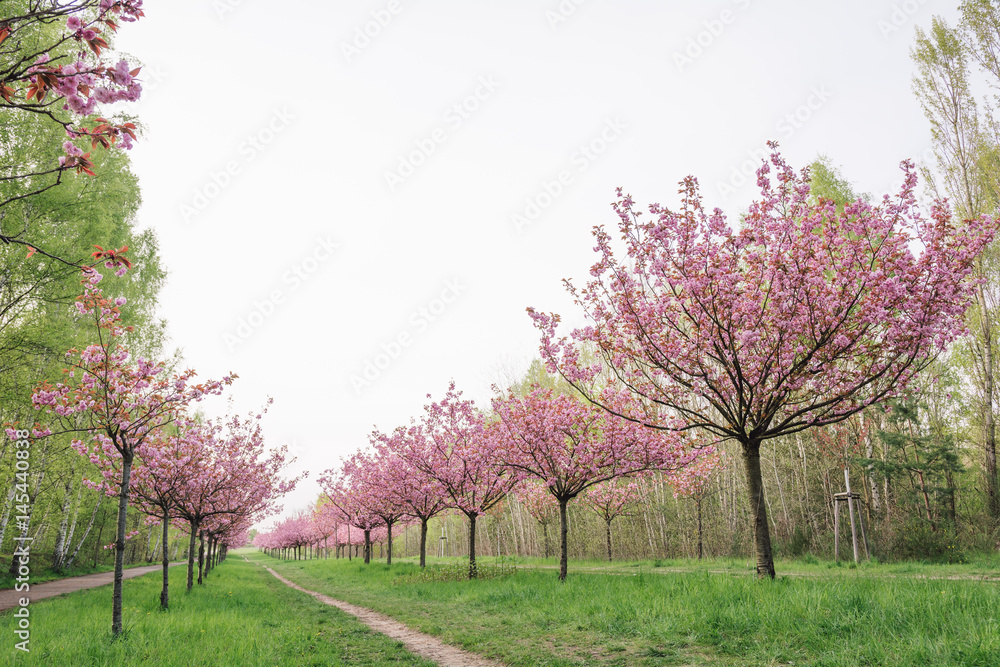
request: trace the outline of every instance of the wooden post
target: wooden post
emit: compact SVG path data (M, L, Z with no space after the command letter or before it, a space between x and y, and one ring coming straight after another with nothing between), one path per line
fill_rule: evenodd
M857 534L854 515L853 504L853 495L851 491L849 477L849 470L845 466L844 471L846 491L846 495L851 527L853 552L855 564L859 563L859 554Z
M839 505L840 507L839 499L834 495L834 515L835 533L834 537L835 541L834 548L835 546L835 563L839 563Z

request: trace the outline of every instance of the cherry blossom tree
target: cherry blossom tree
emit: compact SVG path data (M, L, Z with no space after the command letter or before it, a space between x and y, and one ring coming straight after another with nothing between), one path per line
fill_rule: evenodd
M414 456L419 456L427 450L427 442L421 427L414 425L408 427L399 427L390 435L377 433L373 435L373 443L388 450L384 458L392 470L392 480L390 490L396 500L405 510L407 515L420 521L420 568L426 568L426 545L428 525L429 520L451 507L448 495L442 484L433 477L413 466L410 462Z
M162 545L168 544L168 533L174 501L187 482L189 475L198 468L207 450L203 437L204 433L195 423L187 419L179 419L175 424L175 433L168 433L163 428L137 447L137 458L143 463L134 468L130 488L130 499L133 504L146 514L161 520ZM162 609L169 608L169 557L166 547L162 551L162 586L160 600ZM105 477L105 486L109 492L113 489L114 467L106 465L102 470Z
M811 201L808 169L796 174L771 144L774 151L757 173L761 195L734 229L719 209L706 212L694 177L683 180L681 209L675 211L658 204L650 206L651 219L643 220L631 197L618 192L616 210L625 256L618 259L611 234L602 227L594 229L598 258L584 289L566 283L589 322L566 338L557 337L558 316L528 310L542 334L542 352L547 364L587 396L599 401L594 384L602 372L611 374L632 392L661 407L660 416L643 422L656 429L674 428L672 419L742 445L760 576L775 576L760 466L760 447L769 439L842 420L872 404L905 391L908 384L963 328L962 320L975 285L968 279L976 257L994 236L998 222L992 218L954 221L946 202L936 202L926 218L913 198L916 179L911 162L902 163L906 182L899 195L874 204L859 200L840 209L828 200ZM599 364L586 364L580 353L585 343L599 356Z
M652 470L677 470L694 463L701 451L690 449L680 430L652 430L642 425L644 414L639 405L627 392L606 388L600 394L600 404L613 407L614 413L574 396L555 392L550 389L536 388L523 397L511 393L505 398L494 398L493 406L502 427L494 431L500 439L497 445L504 463L515 471L542 481L558 503L560 520L560 580L565 580L568 568L568 535L567 504L582 492L599 483Z
M392 527L407 514L407 507L403 505L395 489L405 476L407 470L401 466L401 462L386 448L379 448L369 452L359 451L343 463L343 474L349 478L350 490L360 514L377 518L377 524L384 527L386 531L388 552L387 564L391 565L392 551Z
M625 482L609 481L601 483L590 488L584 495L584 500L587 505L604 520L606 528L606 541L608 561L612 562L612 542L611 523L616 517L628 515L632 507L638 500L639 494L637 482L630 480Z
M196 538L202 540L198 560L198 584L203 583L203 557L205 531L212 529L219 518L238 516L248 519L252 524L281 509L274 504L280 497L293 490L305 474L287 480L281 476L294 459L288 459L287 446L267 450L260 424L262 412L242 418L233 415L223 425L209 421L204 425L207 453L190 470L186 482L176 495L173 506L173 515L189 533L188 590L193 587L194 551Z
M703 557L703 531L702 508L704 498L711 492L711 483L716 476L725 466L724 453L718 450L714 450L691 465L669 475L669 480L674 489L674 497L689 497L695 502L697 527L697 556L700 561Z
M364 538L364 563L369 565L371 558L372 532L385 527L385 523L378 513L371 509L371 500L365 497L365 489L351 477L349 470L346 465L344 468L327 470L318 480L329 504L336 508L344 522L361 530Z
M484 416L476 410L473 400L464 400L452 381L444 399L425 405L425 414L421 425L426 441L422 450L411 452L408 461L417 470L438 482L447 493L453 506L469 519L469 579L477 578L475 554L476 522L478 518L504 499L518 480L503 462L499 448L501 439L487 435Z
M76 307L82 317L92 321L96 341L82 351L70 350L65 355L66 381L53 385L46 382L33 391L32 400L36 410L44 409L55 416L60 432L87 432L91 439L74 441L73 446L97 465L114 469L118 490L118 510L114 586L112 631L117 637L122 631L122 590L127 511L132 468L140 447L156 432L182 415L188 405L208 394L217 394L236 377L232 374L220 380L199 384L191 382L196 373L192 370L167 378L163 364L140 359L130 363L130 353L118 341L128 329L120 323L123 298L109 299L98 286L103 276L95 270L87 268L84 272L84 293L76 299ZM107 266L123 274L127 267L109 259Z
M550 544L548 532L548 526L559 517L559 506L549 489L544 483L533 480L526 480L515 487L513 494L526 510L539 524L543 530L544 557L548 559L550 552Z

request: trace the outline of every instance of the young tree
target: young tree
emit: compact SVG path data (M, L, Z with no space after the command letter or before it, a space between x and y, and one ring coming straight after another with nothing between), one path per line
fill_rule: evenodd
M273 504L283 495L293 490L302 476L286 480L280 475L292 461L287 458L287 445L267 451L260 423L262 412L243 418L232 416L223 425L208 421L203 427L202 441L206 444L206 454L189 467L185 485L175 494L172 511L175 518L183 522L190 533L187 589L193 588L194 547L196 538L204 539L204 532L216 526L219 519L239 517L255 522L280 509ZM198 553L199 583L203 582L203 553Z
M700 561L703 557L703 531L702 508L703 502L706 496L711 493L710 484L724 466L723 452L715 450L708 452L699 458L694 464L685 467L671 474L669 480L674 489L674 497L689 497L695 502L696 510L697 534L697 556Z
M857 200L839 212L832 201L809 203L809 170L796 174L781 157L776 150L757 172L762 199L752 204L739 229L732 229L721 210L705 211L694 177L682 181L682 208L676 212L657 204L650 206L651 220L642 222L631 197L620 194L614 206L627 257L616 259L610 234L602 227L595 230L599 259L584 290L567 284L590 324L573 332L573 341L557 337L558 316L529 311L542 333L542 354L549 364L588 397L599 402L594 383L603 368L634 393L691 427L741 443L756 543L758 576L775 577L760 465L760 447L769 439L840 420L900 392L963 328L962 320L975 286L968 278L976 257L993 237L998 223L987 217L955 222L945 202L935 205L928 220L917 209L913 191L917 180L910 163L904 162L905 185L895 201L886 196L878 206ZM603 364L580 364L580 344L592 344ZM665 418L643 419L650 428L673 428Z
M440 483L451 499L451 503L469 519L469 579L477 578L475 549L477 518L502 501L519 480L510 474L500 455L498 438L487 436L484 417L477 412L473 400L463 400L453 381L443 400L425 405L425 414L422 424L426 445L423 450L412 452L408 461L414 468Z
M407 506L402 503L397 492L399 484L404 481L409 468L403 466L403 461L386 448L382 447L370 452L359 451L343 464L343 473L349 480L351 493L361 514L374 516L380 525L385 527L387 536L387 564L392 565L392 527L407 514ZM371 438L377 443L379 435L375 433Z
M105 296L98 285L103 276L91 269L84 272L84 293L77 300L77 309L82 316L91 320L96 341L81 352L72 349L66 353L66 382L53 385L46 383L36 389L31 398L35 407L55 414L62 432L88 432L92 439L88 442L79 439L74 444L78 451L95 462L115 469L118 489L118 506L112 630L116 636L122 632L122 589L127 511L132 468L139 448L159 429L174 421L193 402L208 394L217 394L234 379L234 375L201 384L193 384L194 370L165 378L164 366L141 358L130 364L128 350L121 346L119 339L125 331L118 308L125 303L122 298L112 300ZM127 267L109 259L108 266L123 274Z
M427 450L427 442L422 431L417 425L407 427L398 427L390 436L376 432L373 436L373 444L388 451L383 455L392 471L392 481L389 490L394 496L398 504L404 508L407 515L420 521L420 568L426 567L426 545L428 525L429 520L451 507L446 490L437 480L408 463L412 458Z
M513 493L531 517L535 519L542 528L543 532L543 539L544 557L548 559L550 552L550 545L548 531L548 527L559 515L559 506L545 484L532 480L525 480L515 488Z
M162 609L169 608L169 555L166 548L171 518L175 500L183 491L191 474L204 466L201 458L207 455L206 434L197 424L185 419L178 419L175 433L167 433L162 429L137 448L137 457L144 463L134 469L130 492L132 503L145 513L160 520L162 533L162 586L160 600ZM110 490L114 475L114 468L104 467L106 486Z
M639 494L638 486L633 480L622 483L615 481L609 481L593 486L584 495L584 500L587 505L604 520L606 529L606 542L608 561L612 562L612 542L611 523L616 517L628 515L633 505L637 502Z
M693 463L700 453L689 448L679 430L652 430L641 425L645 416L634 399L626 392L604 389L599 396L600 402L614 410L615 414L575 397L556 393L549 389L537 388L522 398L510 393L506 398L494 399L493 406L502 427L491 431L500 439L497 445L504 463L518 473L535 478L544 483L559 505L560 523L560 580L565 580L568 568L568 536L567 503L591 486L617 478L653 470L677 470ZM629 415L631 419L621 418L617 414Z

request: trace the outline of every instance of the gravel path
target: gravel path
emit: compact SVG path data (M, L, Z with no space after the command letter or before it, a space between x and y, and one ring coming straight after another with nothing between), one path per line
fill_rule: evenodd
M107 585L113 583L114 571L85 575L36 584L29 583L29 590L19 592L12 589L0 590L0 613L19 606L20 598L25 597L29 599L31 603L44 599L81 590ZM129 579L153 572L162 571L162 565L153 565L126 569L123 573L123 579ZM171 563L171 567L178 565L186 565L186 562Z
M304 588L286 579L270 568L262 566L277 579L288 586L311 596L323 603L337 608L356 617L372 629L386 635L403 643L410 652L433 661L444 667L502 667L502 663L492 661L444 643L436 638L416 631L384 615L369 609L350 604Z

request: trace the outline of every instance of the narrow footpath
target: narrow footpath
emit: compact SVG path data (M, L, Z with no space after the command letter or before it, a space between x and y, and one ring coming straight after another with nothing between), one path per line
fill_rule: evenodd
M418 632L391 618L369 609L344 602L304 588L283 577L270 568L260 565L285 585L314 597L318 601L337 608L356 617L372 629L399 641L412 653L433 661L444 667L503 667L502 663L492 661L444 643L435 637ZM252 562L244 556L246 562Z
M23 597L27 598L33 603L40 600L64 594L97 587L113 583L114 571L105 572L73 577L36 584L29 584L29 590L19 592L14 589L8 589L0 590L0 612L6 611L19 606L19 600ZM125 569L123 573L123 579L129 579L153 572L162 571L162 564ZM178 565L186 565L186 562L170 563L171 568Z

